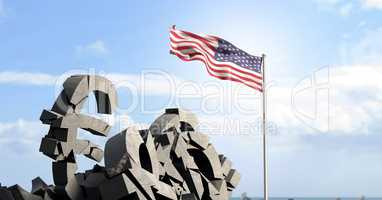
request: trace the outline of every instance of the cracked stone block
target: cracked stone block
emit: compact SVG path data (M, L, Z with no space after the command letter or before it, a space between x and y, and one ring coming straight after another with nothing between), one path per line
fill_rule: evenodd
M221 163L222 167L222 172L224 176L227 176L232 167L232 163L228 158L223 155L219 155L219 159Z
M56 162L53 162L52 166L54 183L57 185L66 185L71 178L75 176L74 175L77 169L77 167L76 163L72 163L64 161L60 161Z
M225 177L226 182L229 187L236 188L239 183L240 179L240 174L237 170L233 169L231 169L228 174L227 177Z
M74 148L74 152L77 154L90 154L91 148L91 144L89 140L77 140Z
M36 178L32 180L32 188L31 193L41 196L44 196L45 192L45 191L48 187L48 186L40 177L36 177Z
M196 132L189 132L188 135L190 139L190 144L198 148L203 150L207 149L209 143L209 139L208 135Z
M137 191L136 187L135 186L129 178L124 174L120 174L120 175L114 177L103 182L99 187L100 192L102 199L114 200L118 200L124 198L126 198L131 194Z
M64 199L77 200L85 200L86 197L82 187L80 185L77 179L77 177L73 176L68 180L67 184L66 184L62 186L56 186L55 189L56 193L60 195L60 197Z
M184 180L182 176L177 170L174 165L170 162L166 162L164 165L164 168L167 175L173 180L180 183L184 182Z
M212 168L212 177L209 177L209 179L218 179L223 178L223 177L220 160L217 152L213 146L214 145L209 145L206 150L203 151L204 155L205 154L209 161Z
M121 171L128 168L132 167L132 162L136 163L140 166L140 154L139 150L142 143L144 145L143 140L139 133L139 131L133 128L129 128L124 130L120 133L114 136L107 141L105 147L105 167L109 169L117 168Z
M77 136L77 128L60 128L50 127L48 134L49 137L52 138L53 138L59 141L66 142L71 144L75 143Z
M91 147L90 152L89 154L85 154L85 156L89 158L98 162L99 162L103 159L104 153L99 147L95 146L93 147Z
M117 98L116 91L111 81L110 81L103 77L99 76L89 76L89 90L94 92L97 102L97 108L99 113L109 114L117 107L118 103Z
M14 199L15 200L42 200L42 198L36 195L32 194L28 192L18 185L15 185L10 187L7 189L11 192Z
M81 184L82 185L86 188L90 188L97 187L101 184L108 179L105 173L103 172L95 172L93 173L89 173Z
M88 97L89 91L88 80L88 76L84 75L75 75L66 79L66 80L63 84L63 90L65 93L68 99L71 104L76 105L82 100Z
M198 200L198 199L195 194L191 193L187 194L182 194L180 199L183 200Z
M70 104L67 96L63 90L58 96L53 106L52 106L51 110L62 115L64 115L69 114L74 112L74 110L73 105Z
M107 123L102 120L89 116L80 114L77 114L77 115L79 119L79 127L92 133L92 134L106 137L111 128L111 126Z
M194 113L184 110L177 108L169 108L165 110L166 115L167 114L175 114L179 116L179 121L184 123L182 124L181 125L181 130L184 131L194 131L196 127L197 128L199 123L197 118Z
M159 135L163 134L163 132L171 128L172 127L177 128L180 128L180 126L179 116L176 114L169 114L165 113L159 117L151 124L149 129L153 136L155 137ZM180 131L180 129L179 129L179 133Z
M1 187L0 185L0 200L14 200L14 199L11 192L9 190L8 191L6 187Z
M57 120L52 121L51 127L62 128L75 128L79 127L79 118L77 114L69 114L67 115L66 115L57 119Z
M50 124L54 121L61 117L62 117L62 115L53 111L49 110L46 110L44 109L40 117L40 121L44 124Z
M55 160L56 160L57 156L60 154L59 149L59 142L56 140L51 138L45 137L44 137L41 142L39 150L41 152L45 155Z

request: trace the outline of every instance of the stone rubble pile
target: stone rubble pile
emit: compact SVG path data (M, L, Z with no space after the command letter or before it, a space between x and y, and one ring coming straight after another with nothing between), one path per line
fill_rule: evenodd
M49 133L41 140L40 152L53 159L52 166L54 185L48 185L38 177L32 181L32 189L30 193L17 185L9 187L0 187L0 200L51 200L60 199L83 200L167 200L228 200L232 192L239 183L240 175L237 170L233 169L231 161L223 155L219 155L209 140L208 136L198 131L198 121L194 114L176 108L166 109L165 113L156 119L147 130L138 130L134 128L128 128L110 138L106 143L104 151L98 146L87 140L77 139L78 129L83 129L95 135L106 137L111 128L106 122L80 112L90 93L95 94L98 113L107 114L112 114L118 104L116 90L110 81L100 76L76 75L68 78L63 85L63 90L50 110L43 110L40 119L44 124L50 125ZM77 173L76 155L81 154L99 163L104 158L105 166L96 165L90 170L81 173Z

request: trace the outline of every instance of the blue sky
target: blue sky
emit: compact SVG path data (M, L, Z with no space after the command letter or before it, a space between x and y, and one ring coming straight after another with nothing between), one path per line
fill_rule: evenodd
M242 180L234 195L244 192L257 196L262 196L261 145L257 130L235 126L241 123L256 124L258 117L259 95L246 87L210 78L200 62L185 63L169 54L168 32L171 25L176 24L178 28L194 32L218 35L252 54L267 53L267 77L269 81L268 119L274 130L269 138L269 160L270 196L381 196L382 172L381 122L382 118L382 87L379 81L382 77L382 0L345 0L237 1L141 1L40 1L0 0L0 168L0 182L6 185L18 183L29 189L31 180L38 175L51 183L50 160L37 152L40 139L48 130L37 120L43 108L51 108L62 79L73 73L93 73L105 75L121 86L118 90L121 109L116 112L114 134L123 127L138 125L145 126L154 120L166 106L178 106L194 111L205 124L203 131L209 134L218 151L227 155L242 174ZM93 163L81 158L81 170L89 168ZM100 145L106 140L97 139ZM194 89L184 84L191 83ZM95 111L90 105L89 112ZM231 123L232 127L224 126Z

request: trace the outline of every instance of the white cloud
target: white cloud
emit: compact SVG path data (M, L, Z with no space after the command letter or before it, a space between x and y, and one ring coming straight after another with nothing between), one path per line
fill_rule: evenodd
M362 66L339 66L330 68L329 81L327 85L323 88L327 87L328 91L327 96L320 99L316 90L318 85L311 85L306 91L308 96L296 96L301 99L297 106L308 112L312 112L311 116L313 128L323 128L319 126L328 126L330 133L337 134L368 134L370 128L376 125L382 118L379 117L382 109L375 105L381 105L380 98L376 94L382 93L382 86L378 83L382 78L382 74L377 71L371 66L366 65ZM319 112L323 112L323 114L329 117L322 116L324 121L316 123L320 116ZM286 118L284 122L291 126L291 119ZM288 97L280 97L285 100ZM296 110L293 111L296 117ZM319 104L325 104L321 107ZM289 105L284 103L283 106ZM300 118L299 121L304 120Z
M334 103L335 115L333 116L337 126L335 130L346 132L352 134L367 134L372 133L368 130L379 123L378 122L382 120L380 113L382 112L382 106L380 96L378 96L382 91L382 86L378 80L382 80L382 73L373 66L361 66L343 67L336 70L333 76L331 84L335 86L334 91Z
M377 90L377 91L382 89L382 85L380 83L382 76L381 72L378 71L375 67L366 65L355 65L353 66L344 66L338 67L333 69L331 73L331 83L338 87L348 90L364 89L366 93L370 90Z
M4 0L0 0L0 17L5 17L7 13L7 8L5 7Z
M1 71L0 74L0 84L10 84L31 85L54 85L58 77L53 75L42 73L25 72L15 71Z
M365 8L376 9L382 9L382 0L361 0L362 4Z
M339 11L340 15L345 16L349 16L351 13L353 9L353 4L351 3L346 3L348 4L341 5L339 9Z
M140 74L108 73L109 74L104 73L96 74L97 75L105 76L113 82L117 88L122 89L127 89L137 93L150 96L153 95L166 95L170 94L176 90L175 86L181 82L181 79L178 78L160 71L147 71ZM56 75L44 73L25 72L19 71L0 71L0 84L34 85L39 86L56 86L57 89L60 89L62 84L65 79L71 75L78 74L95 74L90 70L72 70L60 75Z
M5 12L3 0L0 0L0 15L1 17L4 13Z
M319 5L328 6L330 5L331 6L335 5L341 2L341 0L315 0L313 1L319 4Z
M78 55L105 55L109 53L110 52L108 48L106 46L104 41L100 40L97 40L88 44L75 46L77 47L75 48L77 56Z
M16 154L20 154L24 155L29 156L41 155L39 151L39 147L41 140L48 132L49 126L43 124L39 121L31 121L20 118L15 121L4 122L0 122L0 140L1 154L7 153ZM126 115L117 115L113 117L117 120L114 124L113 132L110 134L115 134L120 131L128 127L135 127L139 129L147 129L149 125L142 123L136 122ZM86 139L91 141L96 144L100 145L102 148L106 141L106 138L102 137L98 137L88 133L86 134L79 134L79 139ZM79 129L80 132L86 132L84 131Z
M327 11L331 11L340 14L340 15L345 17L349 15L350 15L354 8L352 1L336 0L314 0L314 2L318 5L319 9L321 9Z
M329 110L325 108L325 96L317 102L313 85L297 96L293 93L294 85L275 85L269 89L268 106L268 118L271 123L279 127L278 131L283 133L310 134L318 133L312 127L320 130L324 126L329 126L329 130L337 134L365 134L375 121L380 120L378 107L381 97L376 95L382 88L378 81L382 79L382 74L372 66L366 65L351 65L349 66L339 66L331 68L328 86L330 90ZM139 74L101 74L113 81L119 91L130 90L132 95L141 95L150 96L157 95L174 97L172 105L178 105L190 109L202 117L204 121L214 125L220 130L215 131L221 133L228 129L227 124L234 126L243 126L247 129L246 125L258 123L260 101L258 95L251 90L238 84L226 85L214 81L213 87L205 83L193 83L187 86L184 85L185 81L174 76L155 71ZM61 76L39 73L17 72L6 71L0 73L0 83L6 83L53 86L56 82L59 87L68 75L87 72L83 71L72 71ZM119 120L124 127L136 123L128 117L121 116ZM323 113L319 116L328 115L329 119L325 118L318 120L315 112L316 108ZM295 98L297 107L291 104L291 97ZM236 92L241 90L240 94L252 94L240 97ZM329 78L315 76L317 80ZM236 129L236 135L243 132ZM309 123L303 121L308 118ZM246 134L250 131L254 132L254 130L247 130ZM247 118L250 113L251 119ZM162 111L161 107L158 112ZM217 85L222 87L215 87Z
M39 145L41 140L42 136L46 134L47 128L40 123L42 122L36 121L28 121L21 118L16 121L10 122L0 122L0 146L3 146L2 151L14 153L38 154Z
M362 65L374 65L377 67L382 65L382 27L374 29L366 29L360 38L356 41L352 42L347 42L349 41L344 42L340 48L343 63L348 63ZM380 67L378 68L382 70L382 69Z
M382 9L382 0L314 0L314 1L319 7L319 8L323 10L335 12L345 17L350 15L353 11L358 10L380 9Z
M370 130L374 128L382 118L382 105L381 101L382 97L382 87L378 80L382 80L382 74L377 71L371 66L366 65L365 66L336 66L329 68L329 73L321 73L321 70L307 76L308 81L303 82L303 88L300 84L296 85L275 84L268 89L268 124L274 132L271 134L282 135L315 135L319 134L346 135L373 134ZM259 123L260 118L259 110L254 110L249 113L245 113L236 107L233 107L240 103L251 109L261 105L259 99L256 99L255 95L249 99L244 99L231 93L216 90L211 93L207 93L202 97L207 99L209 95L218 93L225 102L224 111L211 114L203 113L203 110L198 110L198 114L204 124L204 130L210 130L210 134L227 135L251 135L257 138L260 132ZM291 103L293 98L294 104ZM229 110L228 106L232 106Z

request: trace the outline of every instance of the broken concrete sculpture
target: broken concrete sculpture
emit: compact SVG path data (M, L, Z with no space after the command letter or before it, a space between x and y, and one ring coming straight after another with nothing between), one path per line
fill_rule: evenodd
M208 136L198 131L198 120L194 114L176 108L166 109L165 113L156 119L147 130L138 130L134 128L128 128L113 136L106 142L104 150L90 141L77 139L78 128L82 129L98 136L106 137L111 127L106 122L81 113L81 109L87 100L89 95L92 91L96 97L97 111L104 114L112 114L118 103L116 91L112 83L103 77L86 75L77 75L69 77L64 83L62 91L55 102L51 110L43 110L40 119L43 124L50 125L49 133L42 138L40 152L52 159L52 168L54 185L48 185L38 177L32 181L32 189L30 193L17 185L10 187L0 187L0 200L51 200L60 199L83 200L119 200L123 199L174 200L228 200L231 193L239 183L240 175L238 171L232 168L232 162L223 155L219 155L214 147L209 141ZM77 172L76 155L83 155L99 163L104 157L105 167L96 164L92 169L82 173Z

